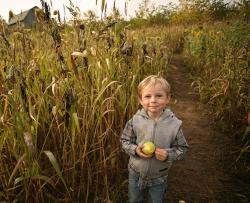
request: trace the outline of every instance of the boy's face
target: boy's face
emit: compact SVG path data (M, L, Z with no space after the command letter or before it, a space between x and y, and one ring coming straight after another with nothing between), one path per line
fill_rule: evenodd
M166 94L166 93L161 85L162 84L155 84L157 85L148 86L143 89L141 93L141 97L139 100L140 103L143 107L150 117L159 117L163 111L166 107L166 106L170 101L170 96Z

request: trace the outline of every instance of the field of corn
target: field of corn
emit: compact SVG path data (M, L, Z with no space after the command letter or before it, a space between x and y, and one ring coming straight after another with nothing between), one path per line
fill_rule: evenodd
M126 172L127 157L121 152L119 138L126 121L138 109L137 96L137 83L148 74L156 74L167 75L170 60L176 50L180 48L193 75L193 86L199 93L202 100L208 104L213 120L220 124L221 129L228 132L232 132L232 136L238 136L239 146L237 153L239 161L242 157L249 155L250 149L249 127L247 127L247 118L249 110L250 58L250 26L241 22L221 23L215 25L195 26L161 26L136 29L132 30L122 22L111 19L99 22L89 19L84 21L74 18L71 25L61 24L40 12L40 24L36 28L30 29L19 28L14 31L2 26L0 42L0 183L0 200L4 202L65 202L69 201L96 202L112 201L117 202L126 197L126 189L127 185Z
M167 46L167 32L162 36L149 36L139 33L135 36L124 28L119 28L119 23L84 24L77 22L71 27L60 27L56 22L48 21L39 31L21 29L15 32L6 34L4 47L1 51L1 79L1 136L0 144L1 158L0 162L1 198L8 202L18 200L22 202L30 201L39 202L55 201L55 199L74 199L89 202L120 199L118 195L126 185L122 172L124 168L125 157L120 155L119 142L120 134L128 118L136 111L137 105L136 87L139 81L147 74L165 74L172 54L171 47Z

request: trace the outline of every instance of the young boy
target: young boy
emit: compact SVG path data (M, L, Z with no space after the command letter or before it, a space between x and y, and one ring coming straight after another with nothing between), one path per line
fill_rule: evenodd
M129 184L128 193L129 203L149 202L156 203L161 203L163 202L167 186L167 179L168 173L173 161L181 159L188 148L188 145L182 131L181 127L182 121L176 118L170 109L166 108L170 101L170 84L163 78L155 75L151 75L144 79L138 86L138 99L143 108L137 111L137 113L127 122L120 140L124 150L130 157L128 166L129 172ZM156 148L152 155L143 153L143 144L147 141L153 142Z

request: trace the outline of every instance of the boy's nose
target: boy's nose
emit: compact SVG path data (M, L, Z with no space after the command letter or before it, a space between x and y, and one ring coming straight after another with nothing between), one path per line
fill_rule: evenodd
M156 98L155 97L151 97L151 102L157 101L156 100Z

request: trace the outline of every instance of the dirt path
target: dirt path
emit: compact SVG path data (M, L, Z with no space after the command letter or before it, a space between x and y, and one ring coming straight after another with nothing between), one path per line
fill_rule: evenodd
M188 73L183 63L183 60L180 55L175 55L172 60L167 79L172 84L172 99L171 108L175 113L183 122L183 129L188 142L190 146L190 149L183 160L177 161L170 171L168 185L168 203L178 203L179 200L184 200L188 203L201 202L205 203L210 202L214 203L219 202L240 202L236 199L237 193L237 188L231 188L234 180L229 174L225 172L224 158L228 155L224 154L229 151L230 141L226 136L215 131L206 110L207 106L199 102L198 96L194 92L190 85L191 83L188 77Z

